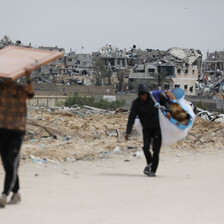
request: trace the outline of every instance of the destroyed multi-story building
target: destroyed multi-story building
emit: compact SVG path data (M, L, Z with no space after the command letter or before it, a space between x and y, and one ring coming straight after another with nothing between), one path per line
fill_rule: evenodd
M114 84L118 82L124 86L124 79L127 87L127 82L129 82L129 90L132 88L136 89L138 83L144 82L152 89L158 88L160 85L162 89L170 89L176 86L179 86L184 89L187 95L196 95L196 83L201 73L202 56L199 50L190 49L172 48L166 51L147 49L145 50L137 49L135 44L134 46L128 50L124 49L122 50L116 47L112 47L111 45L106 45L99 50L99 52L94 52L91 54L78 54L72 50L60 58L40 68L33 73L33 79L37 82L59 82L65 84L71 84L75 83L92 85L92 80L94 80L94 61L97 59L101 59L104 63L107 69L113 71ZM204 68L208 75L220 78L220 74L223 74L223 52L216 53L208 55ZM11 45L25 46L20 41L12 42L9 37L5 36L0 42L0 48ZM40 47L38 48L61 51L65 53L65 49L56 47ZM224 84L218 79L220 91L224 88ZM29 45L25 47L31 47L31 43ZM160 78L165 75L165 79ZM214 83L218 80L214 79ZM121 71L122 75L118 73Z
M66 57L65 62L65 67L67 74L69 74L72 78L71 80L70 78L70 83L75 83L79 84L92 85L91 80L90 82L89 77L93 72L94 65L93 60L92 54L87 54L81 53L83 54L77 54L74 52L70 51L65 57Z
M121 50L116 47L114 47L110 45L105 45L107 46L102 47L99 52L94 52L93 54L94 60L99 59L103 60L107 68L112 70L115 74L119 69L128 69L128 67L132 64L133 58L128 54L127 53L126 49Z
M55 77L60 75L62 70L64 69L64 64L65 58L63 55L62 57L55 60L43 66L42 66L33 72L32 75L33 81L39 83L51 83L52 81L57 79ZM54 47L49 47L39 46L38 49L42 49L55 51L59 51L65 53L65 49L64 48L60 48L56 46Z
M134 66L129 76L129 85L135 88L140 83L146 83L150 89L154 89L160 87L165 90L171 89L175 87L182 87L185 91L186 95L196 95L196 82L201 71L202 59L202 55L199 50L175 48L171 48L166 51L167 52L155 50L151 50L151 54L147 57L141 63ZM154 53L157 52L157 54Z
M163 51L148 49L145 51L136 48L136 45L127 50L128 49L120 49L116 47L110 45L106 45L99 50L99 52L94 52L93 54L93 58L95 59L99 59L103 60L106 66L116 73L117 70L122 69L129 69L138 64L144 63L146 60L151 59L155 59L162 56L162 54L163 56L165 51Z
M77 54L71 50L68 54L64 54L64 56L55 60L35 71L33 75L35 80L39 81L40 82L52 82L59 82L63 84L72 84L76 83L78 84L82 84L86 81L90 85L91 83L87 80L80 76L83 76L88 74L90 69L93 67L92 56L91 54ZM65 53L65 51L63 48L53 47L40 47L38 48L44 49L62 51ZM46 76L48 76L48 79L46 79Z
M118 90L121 91L125 89L126 89L128 81L128 77L130 70L135 64L136 57L137 53L134 53L132 49L128 51L125 49L120 49L116 47L110 45L106 45L101 48L98 52L94 52L92 53L93 57L93 59L96 63L96 66L98 61L104 62L103 63L105 67L100 69L103 71L98 71L97 65L96 68L96 72L95 70L96 78L97 79L101 79L101 84L112 85ZM99 83L99 81L95 83Z
M224 51L216 51L212 53L207 52L207 56L205 60L203 62L203 68L204 78L207 83L206 87L207 92L213 93L217 92L224 93Z

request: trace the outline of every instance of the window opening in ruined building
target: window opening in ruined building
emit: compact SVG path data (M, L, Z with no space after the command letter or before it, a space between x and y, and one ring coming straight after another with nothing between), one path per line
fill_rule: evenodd
M188 69L185 69L185 74L188 74Z
M175 84L175 88L178 87L180 87L180 84Z
M195 72L194 68L192 71L193 75Z
M177 73L180 74L181 73L181 69L177 69Z
M68 61L71 62L72 62L72 58L68 58Z
M184 86L184 90L187 90L188 89L188 85L186 83Z
M142 65L138 65L135 69L134 67L134 73L145 73L145 66L141 64Z
M164 84L164 88L165 90L169 90L170 89L170 85L168 84Z
M167 75L168 76L173 76L174 74L174 66L166 66L162 65L164 66L158 66L158 73L162 73Z
M148 68L148 72L150 73L154 73L155 71L155 69L153 68Z

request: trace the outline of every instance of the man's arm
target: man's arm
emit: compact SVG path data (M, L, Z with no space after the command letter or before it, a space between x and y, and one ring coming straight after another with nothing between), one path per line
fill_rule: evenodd
M138 114L137 109L137 101L134 101L132 105L128 120L126 131L125 140L128 140L128 138L132 130L133 125Z
M168 118L172 117L171 116L171 112L169 98L164 94L166 93L162 92L159 97L160 100L160 104L166 107L166 113L167 111L166 116Z
M34 87L30 77L32 72L30 69L26 69L26 75L25 73L27 85L26 86L26 90L29 98L32 98L34 95Z

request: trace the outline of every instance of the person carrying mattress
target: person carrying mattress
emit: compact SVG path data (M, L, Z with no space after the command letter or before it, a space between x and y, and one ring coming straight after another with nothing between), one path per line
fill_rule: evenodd
M158 114L158 109L155 105L155 102L151 96L146 86L142 84L139 84L138 91L138 97L133 101L130 112L127 124L125 139L128 140L130 134L136 118L138 116L142 125L143 129L143 151L146 159L147 165L143 171L145 175L155 177L159 162L159 156L161 144L161 133ZM150 145L152 145L153 154L151 154L150 149ZM167 117L169 117L171 113L167 112Z

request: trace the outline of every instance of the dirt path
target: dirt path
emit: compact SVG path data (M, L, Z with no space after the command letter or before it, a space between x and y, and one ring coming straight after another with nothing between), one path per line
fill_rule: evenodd
M22 190L22 202L18 205L12 206L8 205L5 209L0 209L0 215L1 223L14 224L24 224L28 223L37 224L55 224L59 223L94 224L121 224L144 223L201 224L220 224L224 223L224 215L223 211L224 203L224 164L223 160L224 156L224 147L223 149L212 151L201 152L175 150L163 151L161 154L161 162L157 173L157 177L153 178L147 177L142 174L145 162L143 157L139 158L133 157L132 153L126 153L121 155L113 154L102 160L90 161L77 161L73 163L69 162L54 164L50 163L44 164L33 163L28 161L21 165L20 170ZM0 171L0 186L2 186L3 180L3 171L1 166Z

